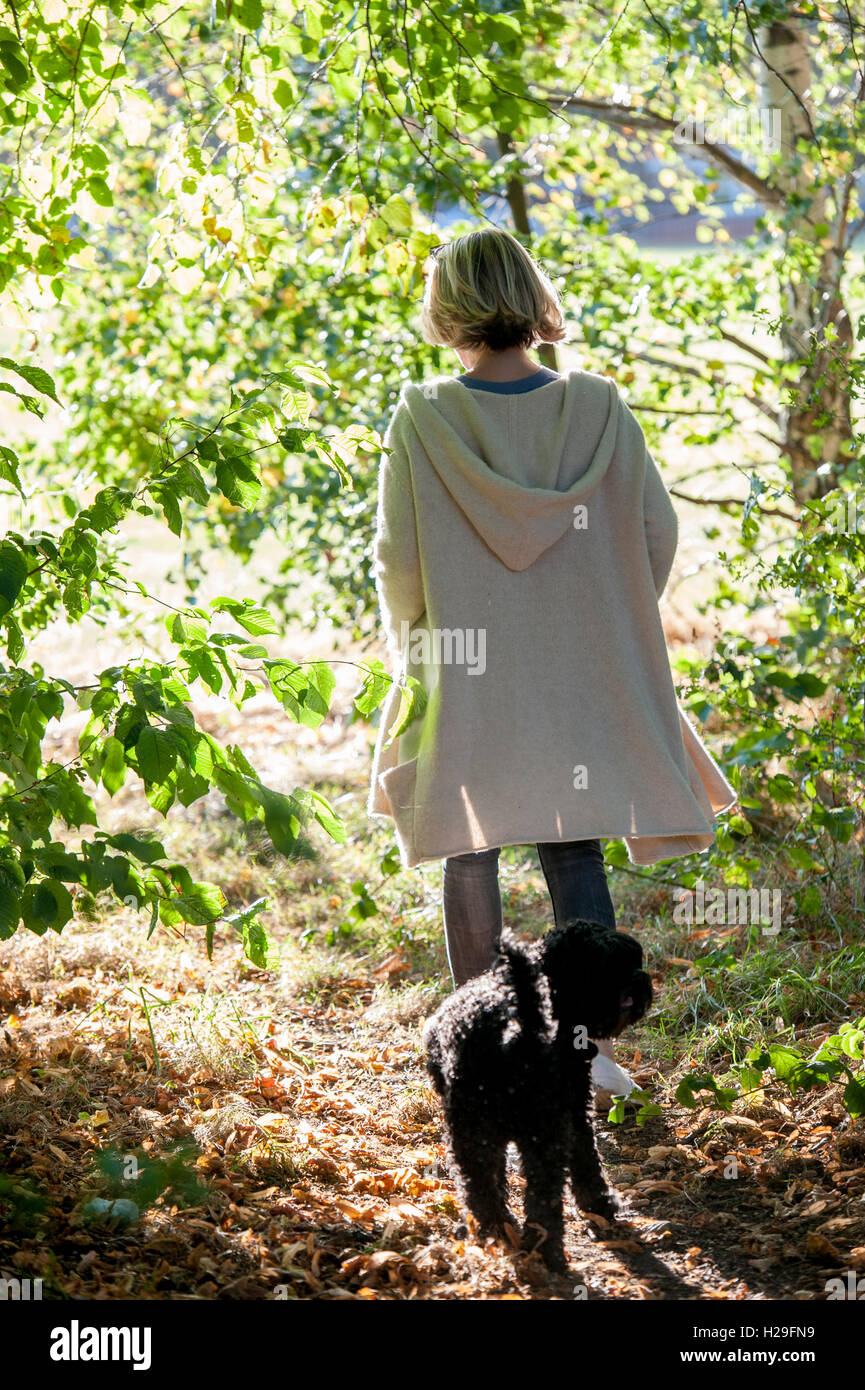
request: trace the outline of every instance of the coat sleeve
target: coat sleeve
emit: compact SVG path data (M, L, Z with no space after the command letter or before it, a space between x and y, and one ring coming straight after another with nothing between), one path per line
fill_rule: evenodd
M644 532L656 593L659 599L665 588L672 566L678 544L678 523L676 511L658 468L647 446L641 426L621 396L620 403L623 410L629 449L637 459L643 459L643 490L642 503Z
M645 535L657 596L661 597L666 586L677 549L678 537L678 523L676 511L660 473L650 453L646 449L646 468L643 493L643 508Z
M383 440L384 449L379 474L377 519L373 555L373 574L388 648L397 656L401 650L400 629L402 623L414 624L423 613L425 608L413 491L408 448L409 421L407 407L401 402L394 413Z

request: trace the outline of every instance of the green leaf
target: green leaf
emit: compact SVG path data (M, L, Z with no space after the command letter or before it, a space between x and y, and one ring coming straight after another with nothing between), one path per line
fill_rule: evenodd
M799 1052L779 1044L770 1044L768 1048L770 1062L776 1076L780 1081L789 1083L794 1076L797 1069L802 1065L803 1059Z
M281 853L290 856L296 851L298 839L303 822L303 817L294 799L275 792L268 788L260 787L258 791L259 800L264 812L265 827L275 848Z
M427 692L415 677L408 676L401 688L401 698L396 717L387 734L387 746L403 733L409 724L423 712L427 703Z
M395 193L380 209L380 214L390 230L399 233L405 233L411 231L413 223L413 219L411 207L403 196Z
M858 1119L865 1117L865 1083L852 1077L845 1087L843 1094L843 1103L848 1112L853 1118Z
M736 1099L739 1093L737 1089L720 1086L716 1079L710 1075L689 1074L684 1077L677 1087L675 1094L677 1101L688 1108L696 1108L697 1102L695 1094L704 1091L710 1092L717 1107L725 1111L731 1111L732 1101Z
M256 636L267 634L278 634L280 630L271 614L266 610L250 602L241 609L235 612L236 621L249 633Z
M104 178L97 174L92 174L87 181L87 189L91 196L98 205L105 207L112 207L114 203L113 194Z
M25 889L21 901L21 913L25 926L40 936L49 928L57 932L61 931L64 924L73 916L73 901L70 892L63 883L53 878L45 878L38 881L29 883Z
M104 836L104 843L132 855L140 861L149 864L166 857L165 847L157 839L143 839L128 832L122 832L117 834Z
M120 740L113 736L109 736L103 743L104 759L101 776L102 783L112 798L124 784L127 766L124 746Z
M262 0L241 0L241 4L235 4L231 11L231 19L241 27L251 32L259 28L263 20L263 11Z
M755 1089L761 1085L763 1077L762 1071L747 1063L743 1063L734 1069L743 1091L749 1091Z
M202 643L206 641L208 636L208 623L203 619L193 614L185 613L170 613L165 619L165 626L174 643L179 645L189 643Z
M296 96L296 88L289 84L284 78L280 78L276 83L273 89L273 96L278 106L284 110L292 104Z
M9 358L4 357L0 359L0 366L14 372L40 393L48 396L59 405L63 404L57 397L54 382L49 373L43 369L29 364L20 364Z
M306 717L301 721L309 727L317 728L329 712L330 702L335 686L335 676L329 664L323 660L310 663L306 668L307 686L304 698L304 706Z
M173 745L163 731L148 724L140 734L135 745L140 775L148 783L158 786L166 782L175 767L177 755Z
M345 825L339 818L325 798L315 791L310 791L304 794L311 807L315 820L337 843L344 844L347 840L347 831Z
M25 61L26 55L21 45L11 39L7 38L0 41L0 63L7 73L7 85L11 90L16 92L27 86L30 81L30 71Z
M364 673L361 689L354 698L354 706L362 716L367 717L381 705L392 687L393 680L380 660L377 659L369 663Z
M24 494L23 489L18 473L20 462L15 452L7 446L0 444L0 480L11 483L23 498Z
M21 916L21 905L19 896L8 884L0 883L0 940L5 940L10 938L16 930Z
M0 546L0 617L5 616L15 604L28 576L28 565L25 557L20 549L10 542L4 541Z
M187 892L177 895L172 895L168 901L177 911L185 922L197 925L204 925L217 919L222 915L225 905L225 899L220 887L206 882L199 882L190 885Z
M244 461L234 458L221 460L216 466L215 472L217 484L223 494L230 502L247 510L254 507L260 495L262 486L261 479L255 468Z
M242 937L244 953L251 962L262 969L275 969L279 963L279 952L277 944L269 937L257 914L267 908L267 899L260 898L241 911L228 917L227 922L235 928Z
M281 701L285 709L297 723L314 729L318 728L327 715L335 683L335 676L328 663L320 661L301 666L287 660L277 660L264 663L272 690Z

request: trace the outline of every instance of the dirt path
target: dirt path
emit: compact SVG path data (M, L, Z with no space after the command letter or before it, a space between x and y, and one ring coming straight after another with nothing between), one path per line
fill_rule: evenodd
M747 1115L687 1112L674 1105L644 1127L599 1125L601 1151L627 1202L629 1218L607 1229L570 1214L568 1245L573 1277L552 1278L533 1256L455 1236L458 1214L443 1162L440 1114L421 1067L418 1026L432 999L422 986L407 984L400 952L374 969L318 966L311 986L298 971L304 956L285 941L291 968L270 976L244 963L231 941L219 943L211 966L198 942L130 942L113 929L75 924L60 941L18 936L0 952L0 1135L6 1228L0 1238L0 1274L44 1279L45 1297L403 1299L823 1299L827 1279L862 1266L865 1253L865 1142L843 1126L843 1112L832 1096L806 1097L798 1115L770 1096ZM107 1152L145 1176L179 1151L174 1181L200 1184L178 1204L178 1188L148 1201L138 1179L101 1175L95 1161ZM85 1223L83 1205L98 1194L136 1199L141 1213L130 1227ZM623 1056L663 1100L660 1073L625 1048ZM521 1181L514 1175L512 1196L519 1211ZM724 1177L735 1154L739 1177Z

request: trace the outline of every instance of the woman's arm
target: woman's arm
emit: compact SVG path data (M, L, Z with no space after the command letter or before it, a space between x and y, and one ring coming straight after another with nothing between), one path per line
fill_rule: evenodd
M623 414L628 454L643 463L643 522L648 553L657 597L661 597L670 574L678 543L678 523L676 511L658 468L648 449L641 426L621 396L619 400Z
M376 531L373 552L373 572L388 648L398 655L404 643L400 629L403 623L414 624L425 610L407 435L411 428L406 407L399 403L383 439L384 452L380 466Z

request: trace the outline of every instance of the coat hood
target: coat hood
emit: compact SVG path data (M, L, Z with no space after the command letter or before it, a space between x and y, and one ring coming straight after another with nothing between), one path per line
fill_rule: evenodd
M572 372L548 384L520 394L500 394L469 388L455 378L434 379L422 386L406 385L394 426L415 433L436 474L459 508L492 552L513 572L527 569L566 532L573 522L574 508L588 498L604 478L614 454L620 414L618 391L613 380L583 372ZM598 442L587 452L585 439L580 436L580 415L587 384L593 392L606 392L606 421ZM530 440L531 459L515 457L514 440ZM526 475L543 485L527 486L516 479Z

